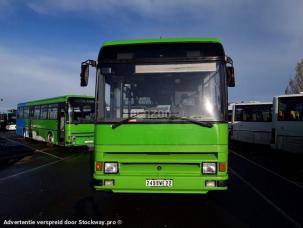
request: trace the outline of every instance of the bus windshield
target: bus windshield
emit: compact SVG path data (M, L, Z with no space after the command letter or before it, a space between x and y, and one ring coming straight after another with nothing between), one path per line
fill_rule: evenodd
M99 77L104 77L105 81L105 87L104 91L98 99L105 100L105 107L98 110L98 121L115 122L133 116L140 121L155 121L164 120L171 116L175 116L193 119L199 121L227 121L225 110L227 106L226 93L225 69L223 63L208 63L212 66L199 72L199 65L196 70L192 66L187 69L180 65L157 65L133 66L134 71L122 70L118 69L121 68L125 69L127 64L114 64L111 66L111 73L100 74ZM175 71L170 68L178 69ZM103 81L99 79L99 83ZM178 119L173 120L178 122Z
M16 114L12 113L8 113L7 125L8 124L16 124Z
M88 100L83 99L79 100L71 100L69 103L68 114L69 122L72 123L93 123L94 121L94 110L95 112L94 100Z

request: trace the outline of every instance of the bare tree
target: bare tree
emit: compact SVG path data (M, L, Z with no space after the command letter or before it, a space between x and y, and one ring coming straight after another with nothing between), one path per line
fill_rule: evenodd
M303 58L298 64L297 62L296 70L296 74L294 78L295 79L290 79L287 88L285 90L285 94L297 94L301 92L303 92Z

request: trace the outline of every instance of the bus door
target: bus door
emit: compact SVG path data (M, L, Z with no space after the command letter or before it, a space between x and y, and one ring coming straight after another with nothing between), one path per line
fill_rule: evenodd
M28 114L29 112L27 127L28 130L26 132L26 137L32 138L32 120L34 116L34 106L28 106Z
M4 130L5 128L5 114L0 114L0 130Z
M59 130L58 128L58 140L59 138L58 143L60 144L64 144L65 132L65 106L64 104L60 104L59 106L59 110L58 121L59 121L58 126Z

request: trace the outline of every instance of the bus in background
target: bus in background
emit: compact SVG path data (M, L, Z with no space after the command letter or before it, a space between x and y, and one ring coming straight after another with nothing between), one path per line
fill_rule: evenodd
M18 104L17 117L17 127L16 131L17 135L32 139L62 146L74 146L93 145L94 139L94 124L95 102L94 97L77 95L66 95L64 96L32 101Z
M9 112L4 113L0 113L0 130L16 130L16 111L15 109L11 109L7 111Z
M11 130L14 131L16 130L16 109L10 109L12 110L8 110L7 115L7 120L6 124L5 129L9 131Z
M292 95L285 95L277 96L273 98L273 117L272 136L271 147L274 149L303 154L303 94L296 94Z
M270 145L271 138L272 114L272 102L248 102L246 103L237 103L232 105L233 113L232 131L230 139L233 140L249 143Z
M0 130L5 130L6 122L6 114L4 113L0 113Z
M206 193L213 190L226 190L228 177L228 151L227 86L234 86L234 73L231 59L225 55L223 47L218 39L193 38L183 39L164 38L144 40L112 41L103 43L97 62L89 59L81 64L81 86L87 86L89 74L89 65L96 67L96 74L97 80L96 91L95 159L94 164L93 185L96 190L119 192L168 193Z

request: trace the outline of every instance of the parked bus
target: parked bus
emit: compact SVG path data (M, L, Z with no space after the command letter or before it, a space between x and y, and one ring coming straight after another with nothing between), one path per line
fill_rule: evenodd
M272 139L271 146L273 149L282 150L295 153L303 153L303 94L296 94L294 95L283 95L274 97L273 100L274 107L273 114Z
M0 130L5 130L6 122L7 116L6 118L6 113L0 113Z
M269 146L271 141L272 111L272 102L250 102L246 103L238 103L232 105L233 113L232 129L231 138L233 140L239 141L256 144L264 144Z
M16 130L16 110L14 109L10 109L12 110L8 110L8 112L4 113L0 113L0 130Z
M225 56L223 47L218 39L206 39L202 38L182 39L165 38L161 39L121 41L112 41L103 43L97 61L87 60L81 64L81 86L87 86L89 74L89 65L96 67L96 95L95 155L93 181L93 185L96 190L107 190L115 192L172 193L206 193L211 190L226 190L228 177L228 155L227 86L234 86L234 74L231 58Z
M94 97L75 95L66 95L64 96L32 101L18 104L17 125L16 131L17 135L32 139L62 146L74 146L93 145L94 139L94 117L95 109L94 102Z

